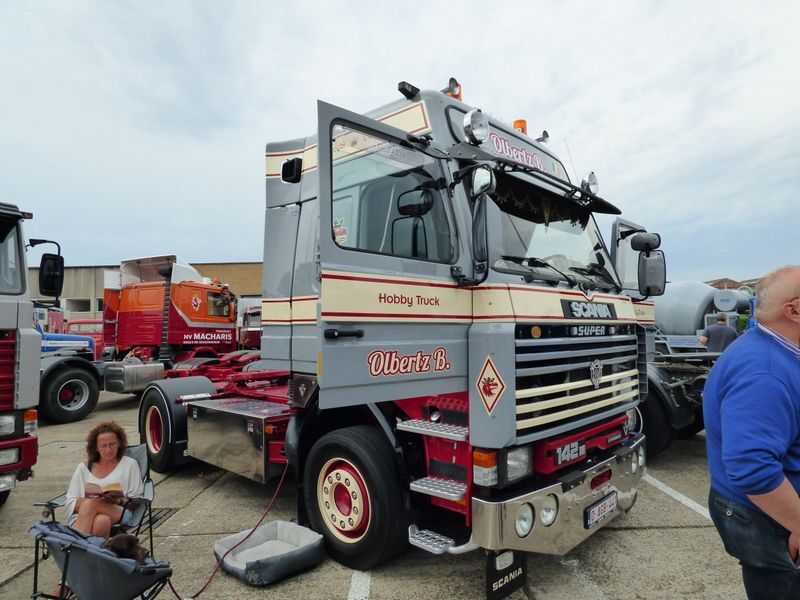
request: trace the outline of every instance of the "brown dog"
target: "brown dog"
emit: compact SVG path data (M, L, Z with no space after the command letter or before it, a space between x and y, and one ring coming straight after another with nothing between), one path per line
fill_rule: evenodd
M134 535L125 533L121 533L111 537L103 543L102 547L110 550L122 558L130 558L135 560L142 565L149 554L147 549L139 545L139 539Z

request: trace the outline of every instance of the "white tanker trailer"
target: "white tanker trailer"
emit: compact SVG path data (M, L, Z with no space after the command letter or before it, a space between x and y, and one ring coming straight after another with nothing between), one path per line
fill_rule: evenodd
M751 291L746 288L735 290L718 290L702 282L669 282L663 296L654 298L656 327L656 351L654 360L648 364L648 394L646 400L639 405L648 452L651 457L663 452L672 442L676 435L683 437L694 435L703 429L702 394L707 376L719 354L709 352L700 344L699 337L705 328L713 324L719 312L725 313L731 326L736 327L739 315L749 311Z

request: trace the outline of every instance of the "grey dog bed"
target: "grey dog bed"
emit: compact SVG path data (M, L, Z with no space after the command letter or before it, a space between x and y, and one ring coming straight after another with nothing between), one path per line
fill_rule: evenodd
M226 556L221 565L224 571L254 586L266 586L292 574L312 568L324 560L323 539L321 535L305 527L287 521L272 521L258 528L247 540ZM213 551L218 561L226 552L244 538L250 530L246 530L223 538L214 543Z

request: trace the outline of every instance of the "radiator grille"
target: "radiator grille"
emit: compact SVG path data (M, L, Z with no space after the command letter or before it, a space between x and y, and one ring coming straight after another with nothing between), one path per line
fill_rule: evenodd
M15 330L0 330L0 410L11 410L14 408L15 386L16 356L16 334Z
M516 377L516 420L518 438L537 439L606 418L610 414L623 412L638 400L640 392L640 371L645 365L639 358L642 341L635 325L599 325L588 328L571 325L554 325L532 323L517 326L515 331Z

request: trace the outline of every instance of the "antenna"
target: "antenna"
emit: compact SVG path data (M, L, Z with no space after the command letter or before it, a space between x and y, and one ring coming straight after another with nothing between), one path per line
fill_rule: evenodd
M566 138L564 138L564 142L570 161L573 172L574 181L577 182L578 180L577 174L574 165L573 159Z

